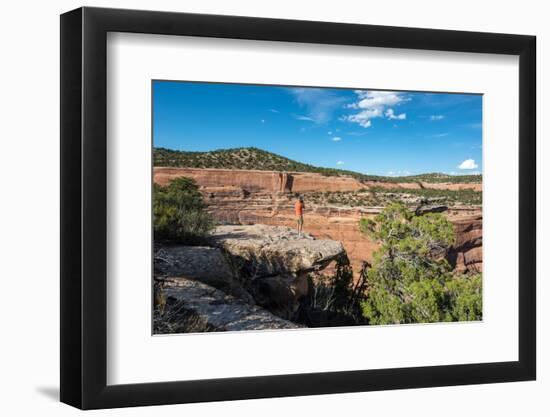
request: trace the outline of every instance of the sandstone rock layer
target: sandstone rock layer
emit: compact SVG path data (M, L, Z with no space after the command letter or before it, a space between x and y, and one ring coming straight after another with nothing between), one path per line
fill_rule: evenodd
M400 183L377 181L361 181L352 177L342 176L326 176L314 173L249 170L203 168L188 168L154 167L154 181L161 185L165 185L175 178L180 177L187 177L192 178L203 187L216 187L221 186L238 187L252 191L285 192L338 191L356 191L368 187L397 188L417 189L424 188L457 190L464 189L469 189L481 192L482 184L472 183L455 184L447 183L410 182Z
M456 190L467 189L481 191L483 184L404 183L394 183L375 181L362 182L350 177L333 177L310 173L284 173L272 171L182 168L154 167L154 181L163 185L180 176L192 177L199 186L210 211L218 222L223 224L242 225L262 224L276 226L296 227L296 219L293 206L292 193L298 192L305 196L306 206L304 230L318 239L333 240L342 242L355 272L360 271L363 261L372 262L373 253L379 245L359 232L358 223L361 218L372 218L381 211L383 207L353 207L311 203L307 193L312 192L341 192L362 190L374 187L391 189L396 187L410 189L426 188ZM457 205L445 211L441 210L454 225L458 240L449 254L449 259L458 272L480 272L482 267L482 223L481 208Z

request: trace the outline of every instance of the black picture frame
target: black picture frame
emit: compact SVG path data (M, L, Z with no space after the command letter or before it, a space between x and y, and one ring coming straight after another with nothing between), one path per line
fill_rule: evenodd
M273 19L96 8L84 7L61 15L61 358L61 401L82 409L89 409L322 394L532 380L536 377L536 148L535 142L536 104L536 38L532 36ZM505 362L265 376L107 386L107 315L106 308L107 180L106 41L108 32L121 32L310 43L519 55L519 294L519 361Z

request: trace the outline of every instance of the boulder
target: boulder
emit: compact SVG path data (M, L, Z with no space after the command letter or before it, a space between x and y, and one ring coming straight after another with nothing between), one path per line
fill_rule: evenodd
M329 240L318 240L305 233L300 236L296 230L288 227L257 224L255 225L242 225L218 226L212 234L210 241L214 246L221 248L230 255L238 270L251 278L281 275L295 275L299 273L323 270L329 263L346 255L343 245L339 241Z
M166 321L171 321L173 325L177 326L178 315L185 316L187 321L191 314L201 323L201 327L207 328L211 331L265 330L270 329L295 329L301 327L283 319L256 305L251 305L222 291L198 281L182 278L174 280L169 277L165 279L164 294L170 305L162 318Z

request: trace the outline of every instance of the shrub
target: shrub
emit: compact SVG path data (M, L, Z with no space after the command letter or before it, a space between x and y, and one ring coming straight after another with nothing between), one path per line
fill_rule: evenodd
M156 241L167 241L190 244L200 242L214 226L213 218L206 212L202 197L194 180L182 177L175 179L168 185L164 187L154 184L153 195L154 235Z
M400 203L395 203L390 205L373 220L363 219L360 224L360 230L381 243L380 249L375 253L373 266L367 272L367 297L361 304L363 316L372 324L392 324L468 320L479 320L481 316L481 275L474 277L453 277L450 265L443 256L454 241L453 225L441 214L433 213L417 216Z

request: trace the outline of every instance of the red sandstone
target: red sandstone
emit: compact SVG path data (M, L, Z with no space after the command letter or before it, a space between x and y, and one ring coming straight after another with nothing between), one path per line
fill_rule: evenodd
M219 222L238 224L252 224L257 223L296 227L292 201L287 196L294 192L303 193L319 191L355 191L372 187L420 189L420 183L393 183L373 181L362 182L350 177L325 176L312 173L286 173L270 171L180 168L154 167L154 181L161 185L165 185L175 178L182 176L192 178L196 181L204 195L210 211ZM354 208L321 206L310 204L306 200L306 209L304 230L316 237L337 240L343 243L355 271L359 271L364 260L372 261L373 252L378 248L378 244L359 232L358 223L361 218L375 216L382 207L358 207ZM458 272L476 272L482 269L482 216L480 207L453 207L446 214L455 227L457 239L449 255L449 259ZM481 190L483 184L445 184L422 183L423 188L446 189L454 190L467 189Z

